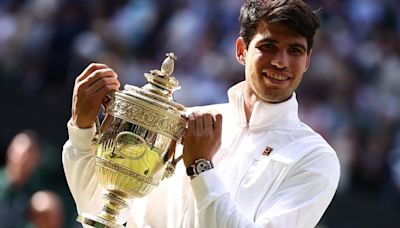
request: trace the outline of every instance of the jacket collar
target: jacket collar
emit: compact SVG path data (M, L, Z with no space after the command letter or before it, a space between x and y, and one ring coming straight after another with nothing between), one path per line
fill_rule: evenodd
M229 103L233 107L235 119L235 121L239 126L243 127L247 127L252 130L255 130L267 128L291 128L294 126L300 126L300 121L298 117L298 104L296 99L296 95L294 92L289 100L279 103L274 104L261 101L257 101L254 106L250 119L249 123L247 123L244 108L244 87L246 82L244 81L235 85L228 90Z

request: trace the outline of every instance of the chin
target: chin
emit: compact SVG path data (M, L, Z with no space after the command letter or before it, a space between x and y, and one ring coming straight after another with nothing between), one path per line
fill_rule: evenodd
M262 95L262 100L266 101L264 102L273 103L278 103L283 102L289 99L290 99L291 95L264 95L263 97Z

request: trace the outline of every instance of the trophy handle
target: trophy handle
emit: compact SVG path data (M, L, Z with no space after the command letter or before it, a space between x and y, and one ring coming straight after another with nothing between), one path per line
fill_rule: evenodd
M183 158L183 154L180 155L180 156L175 159L172 160L172 163L176 164L175 165Z
M176 158L175 159L175 155L176 143L178 143L182 145L183 147L184 143L184 135L183 135L178 142L175 142L175 144L169 149L173 148L173 152L171 161L168 161L168 163L165 170L164 175L162 178L163 181L163 179L171 177L174 173L176 165L183 157L183 154L182 154ZM183 115L181 116L185 118L185 130L187 130L188 126L188 119L187 115Z
M95 124L95 129L96 127L95 133L92 140L92 144L94 145L98 145L100 143L101 135L101 131L100 133L101 126L100 122L99 117L96 117Z
M109 94L111 95L106 95L100 107L101 107L95 121L95 125L96 129L95 134L92 140L92 143L96 145L99 144L101 137L101 125L99 116L102 115L103 117L106 116L107 107L109 102L110 102L114 95L114 93Z
M175 157L176 147L176 143L177 142L173 143L169 149L169 151L167 154L170 152L172 152L171 160L167 161L167 163L166 168L164 172L164 177L163 175L162 180L166 178L167 178L171 177L174 173L176 165L183 157L183 154L182 154L176 158Z
M123 131L118 134L115 139L116 145L115 145L117 149L115 152L116 153L123 158L126 158L130 160L137 160L144 156L147 150L146 143L144 139L138 135L131 132L125 131ZM123 148L126 147L125 149Z

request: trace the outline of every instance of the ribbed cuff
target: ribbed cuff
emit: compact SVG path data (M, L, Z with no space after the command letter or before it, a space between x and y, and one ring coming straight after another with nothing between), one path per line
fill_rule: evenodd
M222 180L215 169L211 169L202 173L193 179L191 182L192 189L197 203L197 209L200 211L206 208L214 201L222 195L228 193L227 189L226 189Z
M92 149L92 140L94 136L96 130L94 125L90 128L84 129L73 126L71 120L67 123L68 132L69 136L69 140L72 146L75 148L79 151L91 151Z

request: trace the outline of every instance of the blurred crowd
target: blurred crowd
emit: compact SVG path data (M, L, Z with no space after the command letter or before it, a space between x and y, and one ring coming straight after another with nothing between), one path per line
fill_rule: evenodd
M35 133L31 131L23 131L15 136L8 147L6 153L6 161L4 167L0 169L0 227L19 228L51 228L62 227L64 223L64 206L60 196L55 192L47 190L40 190L37 169L40 162L41 154L40 144Z
M175 93L175 100L187 106L227 102L226 92L229 87L243 79L244 68L235 61L235 43L239 30L238 18L241 1L235 0L79 0L0 0L0 95L9 101L1 110L1 119L12 119L3 129L11 129L17 120L11 118L19 112L13 105L13 97L20 97L19 103L33 106L30 111L24 110L25 115L36 116L32 130L36 131L44 144L52 144L42 158L46 162L58 161L51 168L42 161L38 167L44 166L42 180L53 180L60 185L52 194L59 194L69 214L75 213L68 190L60 191L66 187L63 177L60 156L62 144L66 139L65 124L69 117L70 97L75 77L91 62L105 63L115 69L122 84L145 85L143 73L159 68L167 52L173 51L177 56L174 75L180 82L182 89ZM400 0L308 0L321 18L322 25L315 39L311 66L306 74L297 94L300 105L300 116L302 120L324 136L336 150L341 163L342 175L336 200L358 199L392 212L400 214ZM17 132L0 130L0 154L5 165L8 144ZM347 217L334 216L336 211L347 210L334 203L325 222L327 227L337 227L328 218L346 221ZM55 169L59 174L56 178L47 178ZM66 227L71 227L71 221L72 215L66 218ZM400 218L391 222L394 228L400 224ZM49 111L45 103L49 98L52 103ZM368 227L367 220L355 223ZM64 132L55 138L52 132ZM47 111L38 113L42 108ZM53 124L56 120L63 123Z

